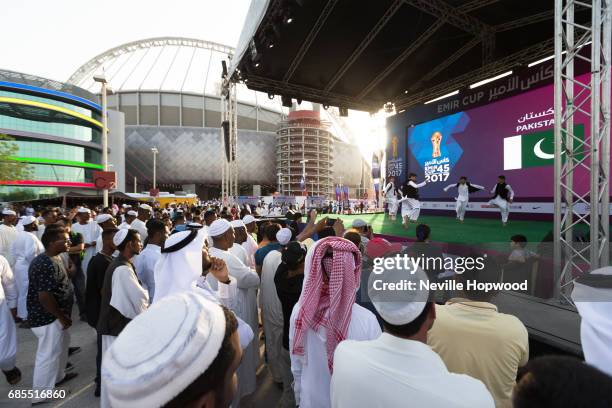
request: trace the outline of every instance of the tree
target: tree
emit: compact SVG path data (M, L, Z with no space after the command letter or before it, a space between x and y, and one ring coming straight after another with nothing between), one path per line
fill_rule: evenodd
M7 181L29 179L32 173L29 165L14 159L18 152L19 148L12 137L4 134L0 134L0 181Z

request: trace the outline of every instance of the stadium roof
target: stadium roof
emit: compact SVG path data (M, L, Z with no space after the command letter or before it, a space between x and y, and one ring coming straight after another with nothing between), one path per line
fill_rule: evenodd
M332 0L253 0L231 69L231 73L246 81L250 89L346 108L377 111L387 102L393 102L398 110L416 105L510 70L520 69L535 61L553 55L554 18L552 1L515 0L382 0L370 1ZM575 19L580 23L590 14L577 7Z

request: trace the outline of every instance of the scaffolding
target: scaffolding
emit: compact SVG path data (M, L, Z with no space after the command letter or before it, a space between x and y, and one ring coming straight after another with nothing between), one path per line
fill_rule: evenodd
M601 267L609 265L609 193L610 151L610 84L611 18L611 0L578 1L574 0L555 0L555 85L554 90L555 134L554 248L555 272L555 297L561 301L572 303L569 296L575 277ZM575 132L574 119L577 113L588 115L590 132L583 138ZM587 81L580 81L575 74L575 64L580 60L590 63L590 70ZM590 26L576 23L574 18L577 7L589 9L591 16ZM589 230L588 242L578 242L575 235L584 228ZM590 181L588 188L578 182L578 174L588 172ZM590 53L586 52L590 44Z
M222 202L226 205L234 204L237 196L239 196L238 176L237 145L237 137L238 133L237 128L237 110L236 83L225 76L221 85L221 112L222 122L221 141L224 151L222 155L221 178L221 196ZM224 123L228 124L224 127Z

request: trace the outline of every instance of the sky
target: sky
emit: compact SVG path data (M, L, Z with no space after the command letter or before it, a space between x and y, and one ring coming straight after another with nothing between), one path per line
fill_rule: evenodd
M108 0L101 1L85 0L18 0L2 2L2 30L5 35L0 44L0 68L23 72L61 81L66 81L72 73L91 58L109 49L128 42L157 36L177 36L199 38L235 47L238 41L251 0ZM5 33L13 33L10 37Z
M6 34L0 44L0 68L17 71L65 82L73 72L93 57L107 50L128 42L154 37L171 36L198 38L230 46L236 47L250 4L250 0L110 0L99 1L87 0L4 0L2 6L2 33L11 33L10 37ZM373 151L383 149L385 144L384 119L372 119L367 113L351 111L347 124L364 157L369 160Z

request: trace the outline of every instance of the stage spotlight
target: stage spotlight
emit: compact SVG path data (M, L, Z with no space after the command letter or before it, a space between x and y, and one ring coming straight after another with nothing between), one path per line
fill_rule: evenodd
M344 107L339 107L339 113L341 117L348 117L348 108Z
M302 101L302 99L298 99L296 100L298 105L301 105Z
M221 61L222 65L222 76L223 78L227 77L228 73L227 66L227 64L225 60L223 60Z
M281 96L282 104L284 107L288 107L291 108L292 106L292 98L287 96L283 96L285 95Z
M324 110L328 110L329 106L329 105L324 104L322 105L324 109Z
M269 49L270 47L270 49L274 47L274 43L270 43L268 46Z
M253 65L257 68L261 65L259 64L261 63L257 62Z
M287 24L291 24L293 22L293 18L292 17L288 17L285 19L285 23Z
M268 93L268 97L271 101L272 100L275 98L275 95L271 93Z

